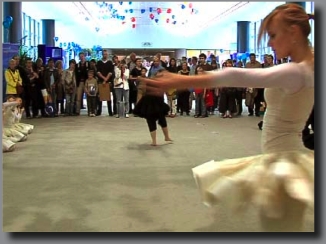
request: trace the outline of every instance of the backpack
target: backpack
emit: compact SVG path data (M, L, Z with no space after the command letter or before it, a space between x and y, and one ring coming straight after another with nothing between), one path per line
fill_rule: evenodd
M54 103L52 103L48 102L45 106L45 112L48 116L53 117L54 117L57 112L55 108Z

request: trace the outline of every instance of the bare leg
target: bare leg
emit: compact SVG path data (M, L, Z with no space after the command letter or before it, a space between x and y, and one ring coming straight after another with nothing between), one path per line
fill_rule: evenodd
M169 136L168 128L166 127L162 127L163 135L164 133L165 141L173 142L172 141L172 140Z
M152 141L151 147L152 146L156 146L157 145L156 140L156 130L151 132L150 133Z

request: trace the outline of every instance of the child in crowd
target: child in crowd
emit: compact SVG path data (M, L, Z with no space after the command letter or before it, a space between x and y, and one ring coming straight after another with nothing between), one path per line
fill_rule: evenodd
M88 73L88 79L86 80L85 87L85 92L87 95L88 112L88 116L91 117L95 117L96 109L96 97L98 90L98 86L97 81L94 76L94 70L89 70Z

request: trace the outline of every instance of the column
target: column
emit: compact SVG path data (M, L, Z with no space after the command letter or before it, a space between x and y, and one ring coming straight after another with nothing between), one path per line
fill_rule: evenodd
M54 36L55 38L55 20L49 19L43 19L42 22L42 30L43 44L50 47L54 47L55 45Z
M4 19L8 16L12 16L13 20L13 21L9 29L8 39L5 35L6 35L6 31L3 29L3 40L10 43L19 43L21 39L23 34L22 31L22 3L20 2L4 2L3 5L3 19Z
M175 52L175 56L177 59L181 59L183 57L187 56L187 50L185 49L177 49Z
M250 33L249 35L250 27L250 22L248 21L238 21L237 24L237 52L240 53L244 53L249 51L249 47Z

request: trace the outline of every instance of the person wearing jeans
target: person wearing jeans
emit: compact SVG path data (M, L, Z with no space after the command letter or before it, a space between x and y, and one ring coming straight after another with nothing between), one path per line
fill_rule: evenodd
M77 65L76 70L76 82L77 86L76 97L76 115L79 115L83 102L83 97L85 86L85 82L88 77L88 71L90 67L90 65L88 61L86 61L86 58L84 53L80 51L79 56L80 61Z
M129 118L129 112L130 108L129 99L129 81L128 83L129 75L129 69L123 64L122 64L115 68L115 76L114 87L117 100L117 113L116 117L118 118L120 117L119 110L119 103L123 102L124 103L125 115L126 118Z
M204 89L196 89L198 88L194 89L195 95L195 118L201 117L202 118L206 117L206 112L207 114L206 108L206 104L205 100L206 94L206 88ZM195 70L195 75L199 75L203 74L204 69L200 66L197 66Z
M69 67L64 73L64 85L66 104L66 112L65 114L70 116L73 115L73 109L75 100L76 92L76 83L75 68L75 64L71 59L69 62Z

